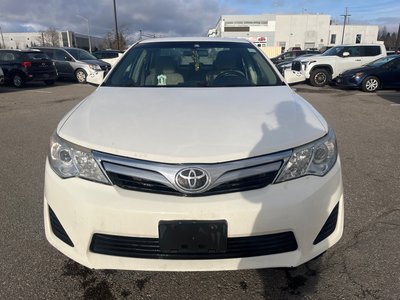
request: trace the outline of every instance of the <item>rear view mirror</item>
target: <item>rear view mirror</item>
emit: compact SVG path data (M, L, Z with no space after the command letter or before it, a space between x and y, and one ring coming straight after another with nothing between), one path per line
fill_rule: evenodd
M350 55L350 53L346 51L347 52L343 52L342 56L345 57L351 56Z

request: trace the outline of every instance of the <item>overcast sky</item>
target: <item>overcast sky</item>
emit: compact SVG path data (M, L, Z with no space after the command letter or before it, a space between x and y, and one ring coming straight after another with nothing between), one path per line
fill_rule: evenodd
M116 0L117 4L118 23L120 28L125 28L130 35L134 36L140 29L148 33L166 36L204 36L209 28L214 27L221 14L250 14L273 13L322 13L331 15L332 19L340 24L344 20L340 15L344 13L345 6L349 8L350 24L373 24L383 26L387 26L390 31L397 31L400 21L400 0L387 1L365 0L298 0L187 0ZM81 33L87 33L86 22L77 16L78 14L90 19L91 34L101 36L114 28L113 0L0 0L0 22L3 32L40 31L52 26L59 30L69 30Z

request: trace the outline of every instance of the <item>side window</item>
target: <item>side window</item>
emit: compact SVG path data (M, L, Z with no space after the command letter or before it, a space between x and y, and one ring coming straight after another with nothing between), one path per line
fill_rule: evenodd
M54 50L54 59L57 60L61 61L65 61L65 58L67 55L64 51L60 50Z
M288 53L284 54L283 59L289 59L295 57L295 55L292 51L291 53Z
M400 70L400 58L397 58L399 59L395 59L394 62L393 60L390 66L392 68L398 70Z
M8 62L15 61L16 59L15 55L13 53L9 52L0 52L0 61Z
M363 56L376 56L380 54L381 54L380 46L362 46L363 50Z
M351 57L354 57L361 56L360 49L360 47L356 46L352 46L354 47L350 47L348 48L348 52L349 52Z
M40 50L43 52L52 59L54 59L54 55L53 50Z

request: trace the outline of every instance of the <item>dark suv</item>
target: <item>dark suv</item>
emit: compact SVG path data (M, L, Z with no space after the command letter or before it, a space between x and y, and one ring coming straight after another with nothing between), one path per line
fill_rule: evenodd
M50 58L43 52L31 50L0 50L0 66L3 70L5 81L11 83L16 87L22 87L27 81L44 81L46 85L50 85L54 83L58 76L58 74L54 64Z

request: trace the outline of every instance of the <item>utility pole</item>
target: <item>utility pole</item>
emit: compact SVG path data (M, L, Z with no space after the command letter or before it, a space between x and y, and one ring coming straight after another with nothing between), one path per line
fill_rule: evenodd
M115 25L115 29L117 45L117 50L120 50L119 37L117 21L116 4L116 0L113 0L114 8L114 13Z
M400 23L399 26L397 36L395 47L395 53L400 53L399 49L400 45Z
M347 18L351 16L351 15L348 14L348 9L346 6L345 13L344 15L340 15L344 17L343 30L342 35L342 39L341 44L343 44L344 40L345 28L347 20Z

